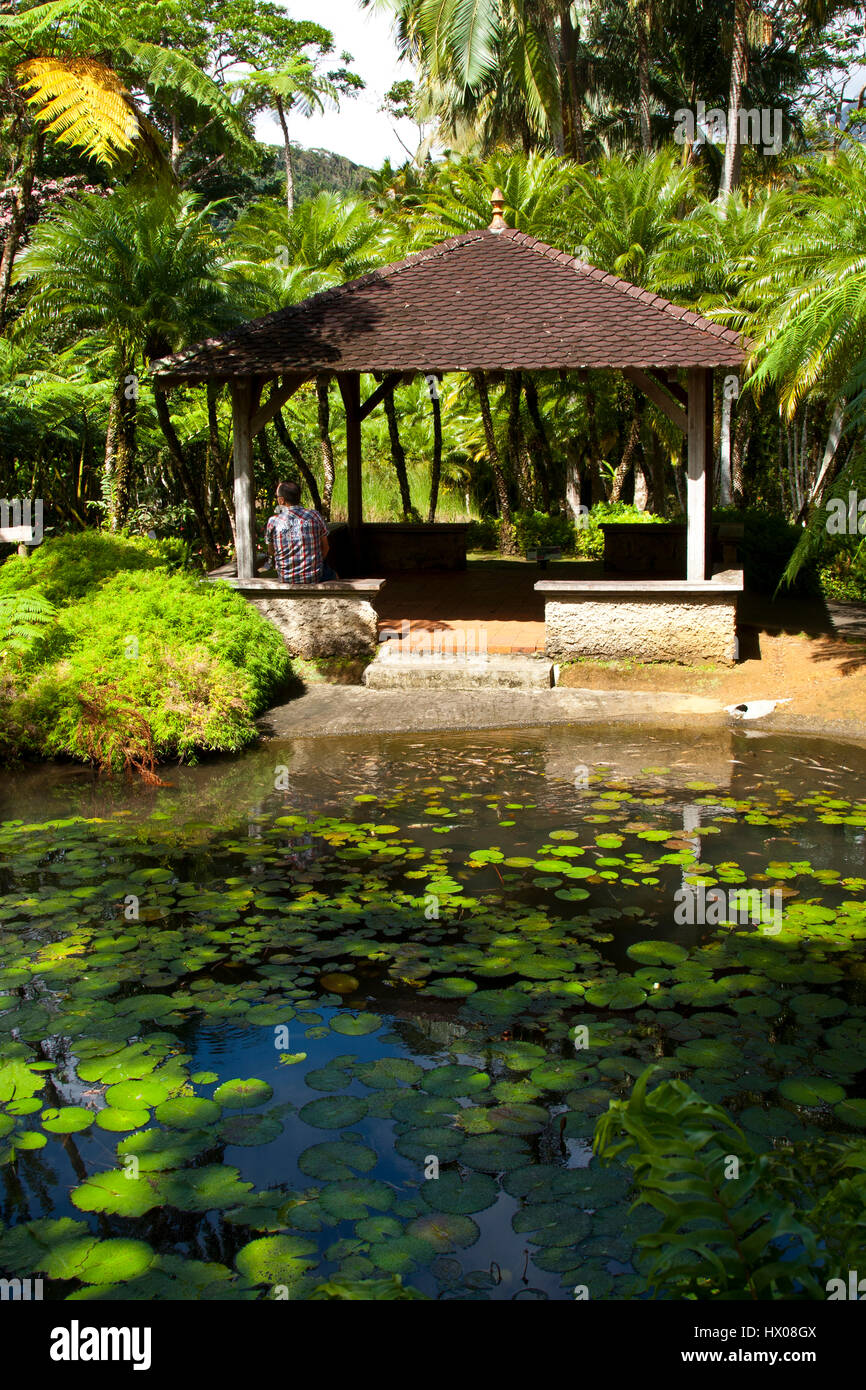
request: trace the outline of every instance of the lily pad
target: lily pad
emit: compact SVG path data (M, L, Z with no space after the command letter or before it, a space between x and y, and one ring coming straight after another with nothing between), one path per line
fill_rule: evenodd
M251 1078L246 1080L236 1079L221 1084L213 1093L213 1099L218 1105L230 1109L246 1109L256 1107L270 1100L273 1095L273 1088L266 1082L256 1078ZM156 1116L160 1118L158 1111Z

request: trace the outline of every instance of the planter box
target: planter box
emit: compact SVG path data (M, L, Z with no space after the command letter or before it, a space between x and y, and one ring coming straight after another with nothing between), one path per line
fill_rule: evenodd
M619 574L651 574L661 578L684 578L686 573L686 523L599 523L604 539L604 571Z
M359 553L355 556L350 529L341 522L329 529L331 549L328 560L340 575L366 575L408 570L462 570L466 568L467 539L468 523L362 523L359 534Z

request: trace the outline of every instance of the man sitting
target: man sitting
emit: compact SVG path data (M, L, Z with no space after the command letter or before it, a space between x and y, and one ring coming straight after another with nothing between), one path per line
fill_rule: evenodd
M327 529L319 512L300 506L301 489L295 481L280 483L276 489L276 508L266 525L266 542L271 564L275 565L279 579L285 583L298 584L317 583L338 577L325 562L329 547Z

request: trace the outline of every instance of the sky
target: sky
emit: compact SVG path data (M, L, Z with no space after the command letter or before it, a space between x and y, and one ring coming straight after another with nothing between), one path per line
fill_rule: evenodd
M417 143L417 130L410 121L396 122L378 110L384 94L396 80L413 77L412 67L399 61L390 16L375 9L362 10L357 0L283 0L283 7L292 18L311 20L333 31L337 56L345 50L354 56L353 70L365 80L366 89L357 96L342 99L340 111L329 110L306 119L295 113L290 127L292 139L304 147L328 149L369 167L377 168L387 156L395 164L402 164L408 155L394 133L397 128L413 154ZM283 143L276 117L263 114L255 123L258 139L272 143Z

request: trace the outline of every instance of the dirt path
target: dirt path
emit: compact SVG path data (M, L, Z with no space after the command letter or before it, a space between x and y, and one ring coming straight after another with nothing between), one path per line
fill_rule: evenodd
M690 667L662 664L576 662L561 670L560 687L657 692L674 691L715 698L724 706L755 700L789 699L772 717L772 728L785 727L842 733L847 737L866 737L866 609L856 605L777 605L747 599L740 627L740 662L732 667L710 666Z

